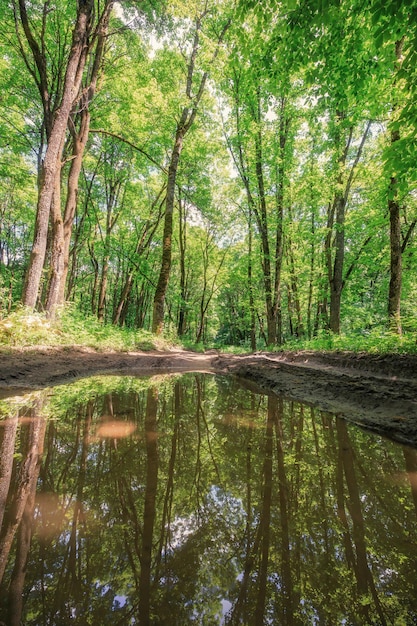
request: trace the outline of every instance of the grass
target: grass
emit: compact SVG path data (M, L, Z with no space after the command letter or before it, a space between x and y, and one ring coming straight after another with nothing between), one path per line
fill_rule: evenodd
M5 349L13 347L48 346L85 346L99 351L168 350L180 345L172 338L162 338L142 329L127 329L99 323L95 316L85 317L72 307L66 306L58 314L54 321L49 320L44 314L31 312L21 307L0 321L0 347ZM381 327L368 332L349 335L335 335L324 331L316 338L309 340L291 340L280 346L266 347L259 345L260 350L280 351L284 350L341 351L366 352L373 354L402 353L417 354L417 332L409 332L400 337ZM233 346L215 345L206 347L214 347L223 353L238 354L251 352L249 346ZM185 341L181 347L203 353L206 346Z
M166 350L173 347L173 343L164 338L158 337L147 331L140 329L126 329L107 324L102 324L94 317L86 317L67 306L58 313L55 320L50 320L43 314L30 311L24 308L18 309L0 321L0 346L4 348L13 347L48 346L85 346L99 351Z
M366 352L372 354L405 353L403 354L417 354L417 333L409 333L399 336L382 327L380 327L365 333L346 335L335 335L329 332L322 332L319 336L309 340L298 340L288 341L279 349L290 350L333 351Z

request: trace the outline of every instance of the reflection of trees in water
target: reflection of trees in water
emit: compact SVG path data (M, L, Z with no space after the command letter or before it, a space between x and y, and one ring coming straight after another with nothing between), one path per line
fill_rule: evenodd
M0 590L0 619L17 624L27 611L34 623L83 623L86 617L99 624L216 624L306 624L313 619L327 625L344 618L353 623L387 623L411 617L417 592L413 576L416 563L416 452L369 436L332 417L273 396L266 397L243 390L234 381L195 374L139 389L125 382L99 394L90 393L71 407L62 402L47 426L42 466L39 475L39 455L42 451L45 424L40 405L33 410L34 420L19 426L17 413L1 427L0 501L8 500L1 534L0 561L6 570ZM4 597L12 608L16 621L8 621ZM27 607L18 606L23 597Z
M0 491L2 502L0 542L0 583L3 579L14 539L16 535L16 547L10 563L10 576L7 594L0 592L3 606L1 606L2 615L9 626L20 625L23 610L24 588L27 564L30 550L37 480L39 474L41 457L43 450L46 420L42 415L42 398L34 401L33 407L25 416L26 427L20 434L20 440L16 442L17 428L19 417L17 412L3 423L0 432L1 439L0 454L2 460L0 468ZM13 467L13 460L17 450L21 456L21 460ZM9 488L13 483L13 491Z

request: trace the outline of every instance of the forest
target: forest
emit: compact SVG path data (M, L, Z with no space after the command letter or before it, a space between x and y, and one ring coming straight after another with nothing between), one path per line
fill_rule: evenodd
M19 311L37 311L48 320L60 319L63 309L84 320L96 319L99 325L146 331L194 346L239 346L251 351L276 346L296 346L314 340L331 343L346 335L361 345L391 341L415 352L417 327L416 229L417 219L416 133L417 123L417 3L413 0L144 0L4 0L0 8L0 321L3 325Z

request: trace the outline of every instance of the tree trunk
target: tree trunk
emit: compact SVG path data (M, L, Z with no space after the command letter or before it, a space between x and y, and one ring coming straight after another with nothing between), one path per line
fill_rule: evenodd
M392 176L389 191L390 197L388 201L390 225L390 276L388 306L388 311L390 330L398 335L402 335L401 316L401 299L402 277L401 228L401 222L400 207L396 197L396 192L397 180Z
M61 166L62 151L69 117L74 100L78 95L85 63L87 47L87 38L94 2L90 0L78 4L76 24L73 32L71 49L67 64L61 102L55 113L40 174L36 217L33 242L28 269L26 274L22 300L24 305L33 309L36 305L44 263L46 250L49 217L57 176ZM39 49L33 39L29 29L26 8L24 0L19 0L20 15L23 26L34 56Z
M46 301L46 309L49 317L53 318L59 299L59 293L63 272L64 229L61 210L61 168L58 168L55 183L55 188L52 200L50 219L52 223L52 239L50 268L51 268Z
M163 332L165 299L171 268L173 220L173 212L175 197L175 188L177 172L183 145L184 137L192 126L196 117L201 99L203 95L208 77L208 71L204 72L199 81L197 91L193 93L196 70L195 66L200 44L200 33L204 14L196 19L194 38L188 64L185 94L189 100L190 106L184 107L176 129L175 140L168 171L166 204L161 267L153 303L152 332L159 334ZM211 64L215 61L225 34L230 25L229 19L224 26L218 38L217 43L211 58Z
M333 269L330 280L330 330L336 334L340 334L340 323L341 297L343 285L343 272L345 248L345 199L343 195L339 194L335 196L334 205L334 209L336 220L336 232L334 242L335 252L334 256Z
M262 139L261 130L258 130L255 139L256 163L256 174L258 190L259 204L259 209L255 210L255 214L257 218L257 222L261 237L262 251L262 264L264 283L267 323L267 337L268 345L274 345L276 342L276 311L273 301L272 287L271 258L268 233L268 226L265 190L263 171L263 162ZM257 121L260 122L260 96L258 89L257 114Z
M161 334L163 330L164 320L164 309L166 292L170 275L172 255L173 212L175 199L175 195L176 179L180 157L183 145L183 141L185 132L183 127L180 124L177 129L174 147L171 157L168 173L167 192L166 197L162 255L161 268L154 298L153 307L152 332L157 334ZM188 115L188 110L184 110L182 118L185 121Z
M185 207L180 197L179 202L179 239L180 261L180 300L178 318L178 324L177 328L178 336L181 337L184 335L186 328L186 309L187 293L185 261L186 241L187 228Z
M252 211L249 205L248 228L248 265L247 269L250 315L250 329L251 349L254 353L257 349L256 340L256 320L253 287L253 279L252 256L252 241L253 237L252 228Z
M108 270L109 266L109 256L107 252L107 245L102 264L101 278L100 283L99 295L97 311L97 317L99 322L104 322L105 316L106 297L107 291Z
M276 313L276 342L281 345L282 339L281 291L281 274L284 246L284 233L283 229L284 211L284 193L285 185L284 181L285 171L285 152L290 124L290 119L286 111L286 99L282 96L280 106L279 137L279 150L276 169L276 224L275 262L274 295L274 305Z
M401 307L402 267L401 219L400 208L397 197L397 186L398 182L394 174L390 179L390 183L388 193L388 202L390 225L390 281L389 286L388 309L389 324L391 331L399 335L402 333L401 320ZM397 69L399 69L402 57L403 39L395 42L395 56ZM391 146L400 140L400 131L397 129L391 131ZM394 110L398 107L394 104Z
M338 160L339 172L336 181L337 187L343 191L336 191L333 203L329 209L328 224L327 223L328 233L326 237L325 250L330 291L330 330L336 334L340 334L341 298L344 285L343 274L345 251L345 213L355 171L360 159L372 123L368 120L348 176L346 176L346 163L353 136L353 127L350 127L347 140ZM337 120L339 124L344 120L345 113L337 111ZM340 137L336 136L336 142L340 144ZM334 236L331 231L335 223L335 231ZM334 251L334 258L332 263L332 247Z
M63 224L62 273L59 287L58 304L63 304L65 300L65 289L69 266L70 245L72 232L72 228L77 205L79 178L81 171L84 152L88 137L90 118L90 114L88 110L83 110L81 113L80 129L73 139L72 159L68 176L67 185L67 194L63 220Z
M151 218L148 219L137 242L134 253L134 257L140 257L150 247L154 235L161 219L162 213L162 207L164 200L160 202L161 198L165 191L165 184L152 203L152 210L159 204L158 213L152 224ZM125 321L130 296L135 280L137 269L133 263L127 268L127 273L121 295L113 317L113 324L118 324L123 325Z
M70 246L73 222L77 205L79 180L83 158L89 135L90 123L89 105L95 95L105 52L109 21L114 4L114 0L106 0L99 22L99 27L97 31L97 43L91 64L91 74L88 87L83 89L83 93L79 105L79 110L74 117L78 114L80 118L79 130L73 132L73 142L72 159L67 184L67 194L63 222L63 242L62 253L63 259L58 260L62 267L62 272L57 303L63 305L65 298L65 288L68 271ZM72 126L75 130L75 118L72 122Z

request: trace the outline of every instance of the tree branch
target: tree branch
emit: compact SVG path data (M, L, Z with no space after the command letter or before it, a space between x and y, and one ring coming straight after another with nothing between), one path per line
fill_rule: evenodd
M166 168L162 166L150 155L143 149L139 147L125 138L115 133L101 129L90 129L90 133L101 134L112 137L122 142L131 147L136 151L142 154L159 169L164 173L167 174Z

